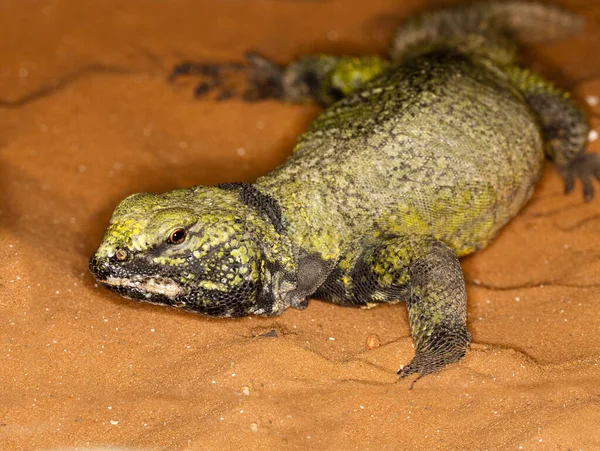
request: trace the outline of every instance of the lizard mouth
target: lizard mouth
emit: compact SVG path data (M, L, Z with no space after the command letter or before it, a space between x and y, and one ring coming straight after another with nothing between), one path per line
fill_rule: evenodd
M163 276L137 275L130 277L118 277L109 275L104 278L96 278L97 282L105 288L115 292L126 298L157 305L165 305L190 310L191 295L190 290L186 287L178 283L173 279Z
M154 304L166 305L185 308L190 300L190 288L170 275L163 275L157 274L157 269L148 265L144 265L138 262L133 270L122 264L117 265L108 261L99 259L94 256L90 260L90 269L99 284L108 289L117 293L126 298Z
M104 280L98 281L103 285L117 291L131 289L145 293L145 297L149 297L153 295L161 295L173 300L184 293L182 287L170 278L160 277L134 276L130 278L109 277Z

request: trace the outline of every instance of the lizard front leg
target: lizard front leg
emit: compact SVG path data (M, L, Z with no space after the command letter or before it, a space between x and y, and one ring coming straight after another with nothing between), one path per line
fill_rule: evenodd
M279 99L283 98L283 78L284 68L256 52L246 52L245 62L218 63L186 61L175 66L169 76L169 81L173 82L183 76L195 75L201 78L194 91L195 96L199 98L213 91L218 90L217 100L226 100L237 95L236 84L246 84L243 99L247 101L254 101L268 98Z
M203 79L194 90L197 98L215 90L220 90L217 100L224 100L236 95L236 83L246 85L243 89L242 98L248 102L266 99L275 99L295 103L317 103L323 106L328 106L351 93L389 68L390 64L387 60L374 56L357 57L347 56L335 56L319 54L305 56L285 66L276 63L256 52L246 52L245 63L233 63L225 64L186 62L175 66L169 78L172 82L183 75L199 75Z
M411 362L398 371L401 378L418 373L418 378L440 370L446 365L460 360L465 354L471 339L466 325L467 313L466 292L463 274L457 256L446 244L429 237L399 237L390 239L365 254L359 261L353 278L355 296L362 297L371 302L397 302L399 297L406 297L411 334L414 341L415 355Z

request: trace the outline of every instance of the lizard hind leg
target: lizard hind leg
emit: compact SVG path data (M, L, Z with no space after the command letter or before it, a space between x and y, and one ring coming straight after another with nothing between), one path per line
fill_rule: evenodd
M387 293L388 298L382 302L395 302L399 294L406 296L410 328L415 350L415 354L412 360L398 371L401 379L414 374L419 375L415 381L428 374L439 371L447 365L458 361L464 356L472 338L467 328L467 302L464 278L457 256L446 244L429 237L399 237L389 239L369 253L364 259L370 276L353 277L359 284L354 291L361 291L361 286L376 288L378 294Z
M575 180L579 179L582 183L585 202L591 201L594 195L593 179L600 180L600 156L585 152L588 139L589 127L585 112L573 100L571 96L537 74L514 65L506 67L505 71L513 85L519 89L523 94L530 107L537 113L545 145L545 151L548 159L552 161L563 178L565 183L565 193L571 192L574 187Z

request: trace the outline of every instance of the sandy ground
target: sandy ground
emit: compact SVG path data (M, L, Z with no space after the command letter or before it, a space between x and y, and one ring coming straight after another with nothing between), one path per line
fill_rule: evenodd
M298 135L318 112L317 107L192 99L193 80L171 84L165 79L173 64L183 59L218 61L238 60L246 49L257 49L283 63L311 50L356 53L384 52L395 24L428 2L388 0L309 1L75 0L54 1L4 0L0 2L0 317L0 449L64 449L98 447L141 449L600 449L600 199L585 205L580 192L563 197L561 179L549 167L531 202L488 249L462 262L468 281L469 321L475 344L463 361L417 383L411 392L409 380L398 383L395 372L413 353L403 305L365 311L342 308L315 301L304 311L289 310L279 317L216 320L125 300L95 285L86 261L99 242L116 202L131 193L230 181L250 181L284 161ZM600 3L595 0L563 2L589 19L586 33L564 42L537 47L528 52L530 63L550 77L572 87L578 99L600 94ZM367 351L365 340L376 333L382 346ZM599 107L590 106L592 125L600 131ZM260 337L274 328L278 337ZM589 146L600 152L599 140Z

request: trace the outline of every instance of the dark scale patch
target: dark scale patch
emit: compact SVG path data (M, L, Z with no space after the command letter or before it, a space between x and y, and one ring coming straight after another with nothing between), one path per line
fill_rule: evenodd
M263 289L258 292L256 298L256 310L263 312L262 315L265 316L270 316L275 309L276 311L276 299L273 290L269 288L263 287Z
M327 279L331 271L332 262L328 262L324 260L319 256L315 254L310 254L303 250L299 250L297 258L298 266L295 294L298 297L306 297L312 295Z
M220 267L223 262L218 256L218 252L224 252L225 248L225 243L223 243L213 247L204 255L202 259L198 259L191 253L185 257L186 265L190 267L190 272L195 276L195 280L204 280L207 276L211 275L213 280L216 274L220 272ZM193 236L201 236L203 232L190 234Z
M330 274L323 284L317 290L312 297L316 299L343 305L356 305L356 301L353 297L353 295L346 287L342 281L342 277L346 274L339 268L335 268Z
M254 303L253 299L257 296L258 286L254 283L249 281L245 281L241 284L236 286L228 286L227 291L200 289L197 298L198 300L196 305L190 307L191 310L212 316L227 317L238 317L247 316L251 309Z
M245 204L255 209L264 217L268 218L273 225L277 233L281 234L284 230L282 219L281 208L275 199L268 195L262 193L253 185L240 182L234 182L230 183L225 183L217 185L218 188L225 190L239 190L240 200Z
M395 269L391 267L385 267L385 273L391 277L391 283L384 283L376 272L376 264L383 264L385 256L379 255L385 249L378 246L368 248L364 251L351 263L349 271L344 271L338 265L314 294L314 298L342 305L357 306L364 306L375 303L395 302L407 299L408 295L407 285L399 282L406 278L407 268Z
M264 316L269 316L281 313L281 305L278 305L276 294L277 289L276 282L279 277L285 279L295 281L291 274L285 272L285 268L278 262L265 259L261 261L261 286L256 295L256 301L253 307L254 312Z
M390 265L385 265L385 274L390 276L391 283L387 284L382 283L381 276L376 273L376 265L383 265L386 259L386 255L380 255L385 246L378 246L365 251L361 255L350 273L351 278L353 281L353 295L360 304L378 302L376 303L404 300L407 290L405 284L398 283L402 278L407 268L402 268L398 270L394 270Z
M150 277L159 274L166 277L171 277L175 276L179 273L177 269L168 270L170 268L164 268L160 265L154 263L143 255L132 254L127 261L121 262L116 260L100 262L94 256L90 260L89 267L93 274L100 280L104 280L110 277L117 278L130 279L134 276Z

